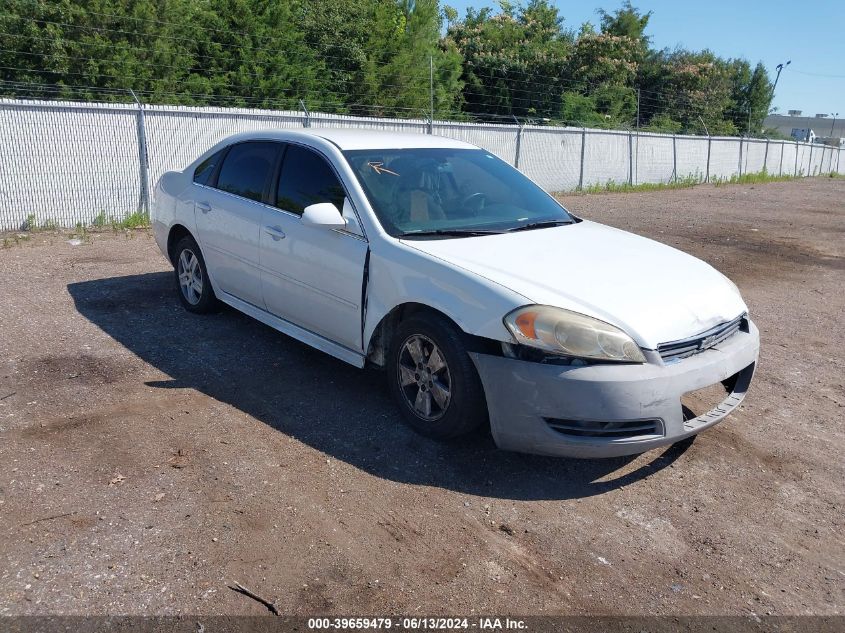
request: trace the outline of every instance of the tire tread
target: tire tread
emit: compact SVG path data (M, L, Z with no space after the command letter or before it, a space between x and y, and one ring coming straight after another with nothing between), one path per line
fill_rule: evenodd
M392 340L388 359L387 374L390 389L409 425L421 434L438 439L451 439L470 433L487 421L487 407L483 387L474 364L467 352L466 335L446 318L434 312L423 312L414 314L399 324ZM413 334L423 334L434 341L446 357L452 379L452 400L444 416L433 422L423 420L415 416L408 406L398 381L397 370L399 348L406 339Z
M219 302L216 297L210 281L206 264L200 248L195 239L191 235L186 235L177 242L174 249L174 276L176 283L176 288L179 299L184 308L190 312L197 314L206 314L214 312L219 309ZM176 263L181 252L187 249L193 251L200 262L203 278L203 292L198 303L195 305L190 304L185 298L180 288L178 274L178 266Z

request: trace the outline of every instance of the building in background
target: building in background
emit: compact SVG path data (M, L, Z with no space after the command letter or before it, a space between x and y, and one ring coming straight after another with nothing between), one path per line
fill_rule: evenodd
M826 114L817 114L813 116L804 115L801 110L789 110L787 115L773 114L768 116L764 121L764 129L775 129L783 135L790 137L797 141L822 143L835 146L845 145L845 120Z

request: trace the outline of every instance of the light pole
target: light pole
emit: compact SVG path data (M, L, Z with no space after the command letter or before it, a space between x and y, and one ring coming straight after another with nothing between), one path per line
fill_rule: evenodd
M837 112L835 113L830 113L833 118L831 129L830 137L833 138L834 131L836 119L839 113Z
M781 63L776 66L777 72L775 81L773 84L770 97L770 103L772 99L773 99L776 87L781 73L785 67L791 64L791 59L785 63Z

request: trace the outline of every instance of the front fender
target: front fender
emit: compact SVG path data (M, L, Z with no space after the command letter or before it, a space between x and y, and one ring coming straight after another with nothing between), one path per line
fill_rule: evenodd
M499 341L511 341L512 337L504 325L503 318L511 310L530 302L527 298L503 286L469 271L397 242L382 249L374 249L371 255L367 294L367 305L364 329L364 350L368 349L374 331L383 318L398 306L409 303L422 304L441 312L451 319L466 333Z

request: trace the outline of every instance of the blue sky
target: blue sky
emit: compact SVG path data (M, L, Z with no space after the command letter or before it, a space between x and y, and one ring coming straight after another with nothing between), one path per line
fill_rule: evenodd
M801 110L806 114L839 112L845 118L845 0L807 0L787 2L783 0L633 0L633 5L641 10L653 12L647 32L652 38L653 47L661 48L681 46L693 50L708 48L720 56L746 58L753 64L762 60L774 80L776 64L790 60L791 64L781 74L773 104L783 113L791 109ZM565 25L576 30L586 20L598 25L597 7L601 7L611 12L621 5L621 0L552 0L565 20ZM496 2L477 0L440 0L444 4L455 7L462 18L467 7L499 6Z

